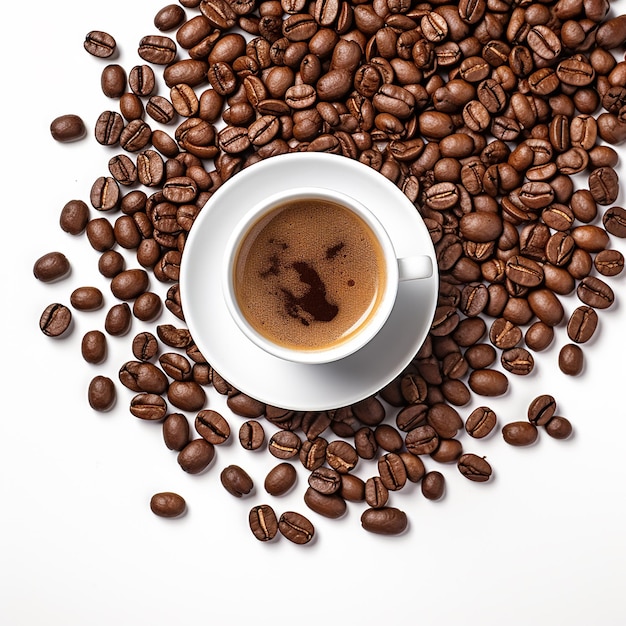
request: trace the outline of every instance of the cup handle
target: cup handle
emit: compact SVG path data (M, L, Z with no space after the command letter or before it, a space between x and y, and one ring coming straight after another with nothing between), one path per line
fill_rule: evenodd
M420 256L415 256L400 258L398 260L399 280L402 281L426 278L430 277L433 272L433 265L432 260L429 256L424 255Z

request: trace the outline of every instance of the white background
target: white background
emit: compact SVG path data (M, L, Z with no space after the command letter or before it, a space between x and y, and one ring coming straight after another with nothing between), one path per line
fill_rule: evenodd
M57 226L61 207L72 198L87 200L92 182L105 173L111 154L92 139L95 119L102 110L118 107L100 92L100 73L106 62L89 56L83 49L84 35L95 28L115 35L125 69L141 62L135 51L140 37L157 32L151 20L162 4L154 1L87 3L76 0L37 1L8 4L3 10L2 185L2 408L0 420L0 621L5 626L145 624L220 623L377 623L552 625L623 624L626 550L624 527L626 412L624 405L626 334L624 308L625 276L609 280L619 297L613 309L600 313L599 334L585 347L586 366L582 375L569 379L556 368L557 350L568 340L562 325L551 348L538 356L536 370L526 379L515 378L505 398L475 401L459 411L465 418L473 407L487 402L497 413L501 423L525 418L528 402L539 393L552 393L576 431L569 441L554 441L542 431L538 444L524 450L507 446L498 432L485 442L462 438L465 449L487 457L496 471L492 483L475 485L459 475L455 467L426 462L428 469L440 469L447 478L446 496L439 502L427 501L414 486L392 495L391 503L407 511L411 527L402 537L388 538L368 534L359 527L362 505L350 504L346 518L330 521L308 510L302 501L307 479L298 463L299 481L292 494L274 499L263 492L264 475L277 461L267 453L248 453L235 441L218 449L215 462L205 474L190 477L177 466L176 455L163 445L160 424L143 423L128 412L129 391L118 384L118 404L107 414L91 411L86 399L87 382L98 373L116 379L119 366L130 357L131 338L145 326L136 322L127 337L109 339L109 356L102 366L87 365L80 356L80 340L85 331L103 327L105 312L115 301L97 268L98 255L83 236L71 237ZM303 548L281 539L267 546L254 539L247 526L248 509L265 500L279 512L292 508L309 516L317 528L317 540ZM59 341L47 338L38 329L39 315L50 301L68 302L72 289L89 284L100 286L107 302L99 312L76 314L72 335ZM34 260L50 250L62 250L72 262L72 275L51 286L36 281L31 273ZM79 113L88 124L88 138L68 146L53 142L48 129L53 117L67 113ZM232 462L244 466L256 482L254 495L237 501L218 482L221 469ZM188 515L176 520L160 519L147 506L153 492L175 490L187 498ZM211 391L207 405L226 414L235 433L242 420L225 409L223 398ZM356 472L365 478L376 470L363 462ZM568 313L578 305L574 297L562 299ZM612 245L626 253L626 242L612 238ZM178 322L166 311L159 322Z

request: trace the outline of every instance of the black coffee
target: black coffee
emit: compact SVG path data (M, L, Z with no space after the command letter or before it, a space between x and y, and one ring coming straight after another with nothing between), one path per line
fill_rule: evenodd
M303 199L282 204L252 227L240 247L234 266L235 294L244 316L256 331L266 338L280 345L301 350L317 350L333 347L353 337L371 318L381 300L386 281L385 262L381 248L373 232L361 218L342 205L322 199Z

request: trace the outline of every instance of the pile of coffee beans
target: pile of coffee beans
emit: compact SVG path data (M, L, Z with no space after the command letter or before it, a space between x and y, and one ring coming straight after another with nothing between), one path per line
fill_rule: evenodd
M311 473L303 502L313 513L332 518L342 517L350 501L366 503L361 526L374 533L399 534L407 527L407 514L390 504L392 494L409 482L420 483L423 496L436 501L445 492L444 474L424 466L423 458L457 466L461 475L474 482L489 482L493 469L484 457L465 450L467 444L495 433L499 419L488 405L460 414L475 396L488 398L505 394L514 378L532 374L535 354L551 346L561 325L569 338L553 367L575 377L584 367L583 345L595 334L600 313L616 301L609 279L623 271L624 255L611 247L612 237L626 237L626 210L618 205L617 145L626 139L626 15L613 15L609 0L463 0L459 2L392 0L180 0L159 10L148 33L136 44L141 63L128 68L108 61L119 45L111 34L94 30L85 36L85 51L102 59L101 86L108 105L94 123L96 143L119 151L94 181L88 201L72 199L61 209L60 227L69 234L82 235L99 254L98 272L109 279L116 302L107 313L105 327L86 334L81 345L86 362L105 361L107 337L128 334L134 317L153 326L132 339L133 358L119 367L118 382L133 393L129 411L138 418L162 424L164 441L186 473L200 473L210 465L217 447L232 436L228 419L206 407L208 385L224 396L235 419L244 418L237 435L245 450L264 448L280 462L264 479L269 497L291 490L298 462ZM365 163L396 184L424 217L435 247L440 273L439 300L429 336L406 370L373 396L349 406L321 412L297 412L263 404L230 385L203 357L185 325L178 284L181 255L194 220L219 186L256 161L299 150L328 152ZM513 447L533 444L542 428L551 438L566 439L573 430L569 421L556 413L556 400L543 394L530 403L527 418L504 424L500 435ZM301 545L314 538L313 524L299 512L287 511L279 515L265 502L250 509L250 530L262 542L280 534ZM72 293L69 304L53 303L41 315L41 331L59 337L72 328L72 312L103 306L100 292L84 287ZM89 384L88 401L95 410L108 411L117 397L117 382L99 375ZM34 275L44 282L66 277L70 267L62 252L48 252L35 263ZM225 489L238 498L249 493L254 482L242 467L228 465L220 476ZM84 136L84 122L74 114L53 120L50 131L57 141L74 141ZM157 515L178 517L187 506L179 495L156 494L150 506ZM571 296L581 301L567 321L561 298ZM374 464L370 478L362 479L352 470L367 461ZM178 322L157 323L164 307ZM153 279L165 286L163 298L149 287ZM127 267L128 254L134 255L137 266Z

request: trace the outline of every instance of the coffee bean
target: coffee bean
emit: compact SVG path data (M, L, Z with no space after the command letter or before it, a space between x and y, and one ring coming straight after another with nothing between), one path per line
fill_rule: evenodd
M112 306L107 313L105 319L105 329L107 333L113 336L122 336L129 332L132 322L132 315L130 307L127 303L121 303Z
M114 296L122 300L132 300L147 290L149 283L149 277L146 271L142 269L134 269L125 270L116 275L112 280L110 286L112 292Z
M347 507L345 500L337 493L326 495L310 487L305 491L304 498L305 504L313 511L325 517L336 519L341 517L346 513Z
M496 396L503 395L508 390L508 380L505 374L496 370L488 369L477 370L473 371L470 375L468 383L472 391L482 396Z
M270 495L277 496L285 495L294 485L297 479L297 473L293 465L286 462L278 464L268 472L264 482L264 488Z
M116 41L111 35L103 31L94 30L87 33L84 42L84 47L87 52L92 55L101 58L106 58L112 56L116 50Z
M177 459L182 470L190 474L197 474L203 471L209 466L215 455L215 450L213 445L201 438L190 441L179 453Z
M270 439L268 445L268 449L273 456L280 459L286 460L298 455L302 443L299 437L294 431L282 430L274 434Z
M619 207L613 207L606 210L602 218L604 226L607 232L615 236L622 238L626 237L626 209Z
M564 417L555 415L545 426L546 432L552 437L556 439L567 439L572 433L573 429L571 423Z
M429 454L435 451L439 443L439 437L433 427L429 425L423 425L412 429L407 434L405 438L405 444L408 451L415 455Z
M84 334L81 344L81 353L86 362L94 364L102 363L105 360L107 352L107 344L105 334L98 330L93 330Z
M598 316L595 310L588 306L580 306L573 311L567 325L567 333L569 338L576 343L585 343L592 337L596 329L598 322Z
M546 324L544 322L538 321L530 325L524 337L525 343L531 350L538 351L544 350L552 343L554 336L554 332L553 327Z
M507 424L503 426L502 431L503 438L508 444L516 446L525 446L533 444L536 440L538 436L537 428L533 423L525 421L515 421Z
M594 266L599 273L605 276L615 276L621 273L624 268L624 256L620 251L616 250L605 249L599 252L594 259Z
M299 458L302 464L307 470L312 471L322 466L326 459L326 451L329 443L322 437L318 437L312 441L308 440L304 441L300 449Z
M501 359L502 366L509 372L518 375L527 375L531 373L534 368L534 359L531 353L524 348L517 347L502 352Z
M239 440L243 448L250 450L257 450L262 446L265 440L265 433L262 425L257 420L248 420L242 424L239 430Z
M186 503L183 497L178 494L171 492L161 492L153 495L150 501L150 508L153 513L160 517L172 518L179 517L185 513L186 509Z
M353 470L358 462L358 456L356 450L348 442L337 440L329 443L326 449L326 460L328 464L332 468L341 474L347 473Z
M224 417L216 411L207 409L199 412L195 419L195 428L199 435L214 445L219 445L227 441L230 436L230 426Z
M139 393L132 398L129 407L131 414L140 419L147 421L160 421L166 416L167 408L165 401L160 395L153 393Z
M82 233L85 229L89 220L89 209L86 203L81 200L69 200L63 207L60 214L59 223L62 230L70 234L75 235Z
M553 396L547 394L543 394L533 399L528 408L528 420L532 423L538 426L543 426L553 417L556 407L556 402Z
M169 385L167 392L167 397L171 404L184 411L195 412L201 410L206 401L206 394L204 390L199 384L194 381L172 381Z
M52 303L46 307L41 315L39 325L42 332L49 337L60 337L70 330L72 323L72 315L70 309L66 306L60 303Z
M576 291L578 297L584 304L597 309L605 309L611 307L615 298L614 293L610 286L600 279L592 276L587 276L581 280Z
M171 413L164 420L162 429L164 442L167 448L171 450L180 451L190 442L190 431L189 424L186 417L181 413Z
M457 462L457 466L462 475L474 482L485 482L489 480L492 474L492 469L489 463L484 459L472 453L466 453L461 456Z
M283 536L294 543L300 545L304 545L308 543L314 538L315 532L314 526L306 517L299 513L292 511L286 511L280 516L278 524L278 529Z
M229 465L220 473L220 480L225 489L232 495L239 498L250 493L254 487L253 482L249 475L240 467L236 465Z
M89 404L94 410L105 412L109 410L114 406L116 399L116 391L114 383L110 378L100 375L93 377L89 384L87 396Z
M79 287L72 292L70 296L70 304L76 309L82 311L93 311L102 307L104 302L103 294L97 287L93 287Z
M41 256L35 263L33 267L33 274L37 279L47 283L55 281L67 276L71 269L69 261L63 253L54 251Z
M368 505L373 508L378 509L386 506L389 498L389 491L379 476L375 476L367 479L365 483L365 500Z
M495 427L497 422L497 418L495 412L488 407L483 406L474 409L468 417L465 423L465 429L469 435L475 438L483 438L489 435Z
M259 505L252 508L249 513L249 525L252 532L257 539L264 542L272 540L278 532L278 521L275 513L271 506L267 505Z
M442 473L438 471L429 471L424 476L421 482L421 489L422 493L427 499L435 501L436 500L440 500L443 496L445 489L445 479Z
M65 143L80 140L86 135L86 128L84 122L78 115L72 114L67 114L58 117L53 120L50 125L50 131L53 138L57 141Z
M388 535L398 535L404 532L408 525L408 519L406 513L394 507L384 507L380 508L369 508L364 511L361 516L361 524L364 530L377 534Z
M558 360L559 367L564 374L572 376L576 376L581 373L584 365L584 358L582 350L578 344L566 344L561 349L559 353Z

